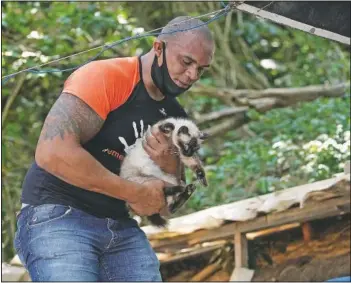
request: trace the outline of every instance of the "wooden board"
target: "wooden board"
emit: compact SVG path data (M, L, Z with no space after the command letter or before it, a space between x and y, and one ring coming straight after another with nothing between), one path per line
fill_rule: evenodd
M296 222L307 222L313 220L331 217L339 215L342 215L346 213L350 213L350 201L349 196L344 196L346 197L328 200L323 202L307 206L304 208L294 208L278 213L274 213L264 216L245 222L240 223L236 223L235 230L242 232L250 232L254 231L291 223Z
M330 217L347 213L350 213L350 201L349 196L341 198L327 200L320 203L309 206L309 205L304 208L292 208L286 211L281 212L259 217L255 219L244 222L237 222L226 224L216 229L206 230L200 230L188 235L179 236L174 239L166 239L153 243L152 246L157 249L175 244L186 243L191 246L198 243L223 239L232 238L236 231L248 233L273 227L292 223L307 222L312 220Z
M201 247L192 251L182 254L178 254L164 259L160 259L160 261L162 264L169 263L185 259L185 258L189 258L194 256L198 256L206 253L211 252L224 246L222 245L224 244L218 244L220 245L216 245L207 247Z
M193 232L200 231L200 235L204 235L209 231L214 231L225 225L225 222L235 222L240 223L250 221L259 217L264 214L268 214L285 211L296 205L305 205L305 202L312 193L320 192L320 196L324 196L326 198L330 198L330 193L333 193L335 186L346 187L350 185L350 174L346 174L340 173L332 178L312 183L291 188L257 197L241 200L233 203L221 205L192 213L187 215L170 219L169 226L165 229L160 229L149 225L141 227L144 231L149 239L157 246L168 245L168 239L173 242L178 241L184 243L184 239L189 239L193 237ZM191 235L190 238L184 237Z

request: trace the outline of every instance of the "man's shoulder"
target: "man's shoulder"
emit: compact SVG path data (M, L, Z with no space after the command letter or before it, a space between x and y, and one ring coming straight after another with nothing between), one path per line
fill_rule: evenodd
M114 73L119 72L125 74L129 72L133 72L134 73L138 71L139 63L137 55L132 57L120 57L108 59L96 60L89 63L84 66L80 67L83 68L101 72L108 73L112 72Z
M108 67L113 66L117 64L131 65L135 65L138 61L138 57L136 56L132 56L128 57L118 57L106 59L96 60L91 62L91 63L95 63L100 65L102 66L106 66Z
M128 90L125 91L130 91L133 86L138 82L140 78L139 71L139 59L136 55L132 57L121 57L108 59L96 60L90 62L82 66L73 72L68 78L65 83L65 85L72 84L94 84L95 87L108 87L108 88L117 86L120 88L123 86L127 86Z
M66 92L75 95L84 101L104 119L105 119L110 112L124 103L128 98L132 92L135 86L140 81L138 57L125 57L123 58L117 58L92 61L79 68L68 77L64 84L63 92Z

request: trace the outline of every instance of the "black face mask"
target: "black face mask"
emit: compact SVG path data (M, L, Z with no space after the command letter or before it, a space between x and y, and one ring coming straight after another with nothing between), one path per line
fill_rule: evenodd
M169 75L167 65L165 52L166 48L164 41L163 44L163 62L161 66L158 66L157 58L156 54L151 68L151 76L155 85L165 96L176 97L190 88L190 86L187 88L182 88L175 84Z

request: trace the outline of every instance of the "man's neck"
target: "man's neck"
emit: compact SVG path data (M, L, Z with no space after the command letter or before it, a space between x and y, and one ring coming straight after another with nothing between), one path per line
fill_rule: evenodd
M155 100L159 101L164 99L164 95L161 92L155 85L153 82L151 75L151 67L154 59L154 55L151 51L141 57L143 81L146 89L151 98Z

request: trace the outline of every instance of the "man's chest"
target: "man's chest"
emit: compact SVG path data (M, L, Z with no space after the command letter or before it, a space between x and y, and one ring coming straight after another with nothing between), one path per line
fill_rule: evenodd
M161 120L170 117L184 117L184 111L175 100L170 99L160 102L152 101L145 91L141 84L134 90L134 94L129 101L113 111L109 114L102 128L96 136L86 145L86 149L107 168L118 174L121 162L126 154L126 150L133 145L134 145L137 139L142 137L149 127Z
M109 116L106 121L97 138L99 145L105 149L107 148L111 151L116 152L115 154L124 156L127 149L135 143L137 139L142 137L146 130L159 120L167 118L172 111L166 106L160 106L160 107L152 105L144 108L136 107L129 107L123 111L118 111Z

